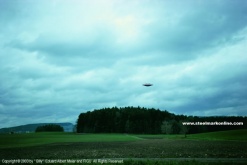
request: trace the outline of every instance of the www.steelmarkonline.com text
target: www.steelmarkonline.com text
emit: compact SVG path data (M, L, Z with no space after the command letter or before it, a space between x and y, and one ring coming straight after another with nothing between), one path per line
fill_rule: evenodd
M182 125L243 125L243 122L226 122L228 121L220 122L216 122L218 121L213 122L209 122L205 121L206 122L182 122Z

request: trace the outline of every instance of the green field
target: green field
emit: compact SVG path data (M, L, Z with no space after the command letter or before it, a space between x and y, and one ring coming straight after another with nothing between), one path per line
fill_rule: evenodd
M64 143L83 142L112 142L131 141L135 141L139 139L135 137L122 134L85 134L65 133L59 133L53 132L49 133L47 132L45 133L37 133L17 134L0 134L0 148L7 148L20 147L33 146L46 144L59 143Z
M231 131L226 131L187 135L187 139L182 135L157 135L135 134L86 134L64 133L57 133L53 132L49 133L8 134L0 134L0 158L5 160L22 159L36 160L37 159L68 159L72 160L93 159L117 159L124 160L124 164L141 164L146 165L157 164L171 164L169 165L182 164L187 165L192 164L196 165L203 164L247 164L247 130L233 130Z
M243 141L247 141L247 129L243 129L239 130L222 131L205 133L193 134L188 134L185 139L184 135L178 134L180 135L134 135L137 137L145 139L180 139L197 140L226 140Z
M237 130L225 131L215 132L196 134L187 135L187 139L182 135L149 135L141 134L137 135L119 134L86 134L64 133L54 133L56 132L48 133L38 133L16 134L0 134L0 148L6 148L21 147L41 145L45 144L58 143L62 143L85 142L117 142L132 141L136 141L148 139L168 139L201 140L228 140L243 141L247 141L247 128L242 130Z
M243 129L241 130L236 130L226 131L212 132L208 133L204 133L189 135L188 136L189 139L193 139L208 140L230 140L243 141L247 141L247 129Z

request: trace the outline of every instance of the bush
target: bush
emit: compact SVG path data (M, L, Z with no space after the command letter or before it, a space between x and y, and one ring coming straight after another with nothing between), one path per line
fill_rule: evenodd
M64 132L63 126L62 128L60 125L53 124L49 124L47 125L40 126L36 128L35 132Z

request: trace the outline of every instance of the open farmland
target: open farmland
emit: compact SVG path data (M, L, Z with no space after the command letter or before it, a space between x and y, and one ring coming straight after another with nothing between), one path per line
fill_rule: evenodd
M247 160L247 143L246 139L242 140L237 137L233 140L200 140L201 136L195 135L188 135L188 138L185 138L181 135L172 136L156 135L138 135L116 134L80 134L58 133L38 133L34 134L25 134L1 135L1 141L0 158L3 159L61 159L78 159L125 158L170 158L224 158L237 159L245 161ZM246 130L240 130L241 133L246 133ZM227 132L232 135L231 131ZM226 131L222 134L226 135ZM211 133L207 134L211 137ZM205 133L203 137L207 136Z
M60 133L54 132L50 133L46 132L48 133L40 133L20 134L0 134L0 148L13 148L20 147L35 146L47 144L59 143L64 143L85 142L106 142L125 141L135 141L139 139L137 138L132 136L128 136L121 134L85 134L65 133Z
M242 129L240 130L221 131L216 132L200 133L196 134L192 134L186 135L186 139L183 134L182 136L181 134L179 135L134 135L137 137L145 139L181 139L194 140L198 140L215 141L213 140L220 141L247 141L247 129Z

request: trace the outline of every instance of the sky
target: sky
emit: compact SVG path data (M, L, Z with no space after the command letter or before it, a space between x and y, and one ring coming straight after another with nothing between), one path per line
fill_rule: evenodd
M247 1L239 0L119 0L10 0L0 0L0 128L32 123L57 122L70 122L75 123L80 113L113 106L121 107L136 106L166 110L172 113L179 114L201 116L247 116L247 108ZM143 83L153 83L152 87L144 87Z

